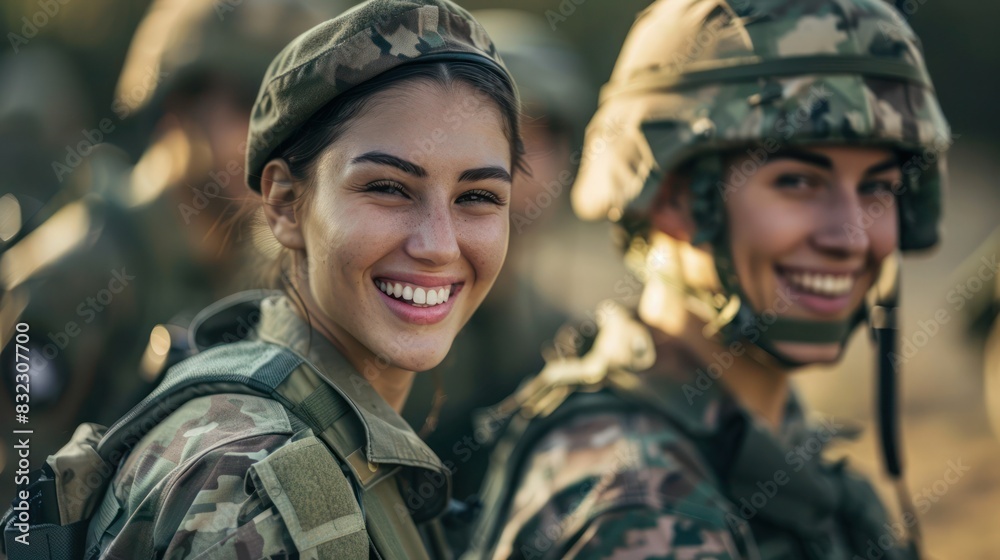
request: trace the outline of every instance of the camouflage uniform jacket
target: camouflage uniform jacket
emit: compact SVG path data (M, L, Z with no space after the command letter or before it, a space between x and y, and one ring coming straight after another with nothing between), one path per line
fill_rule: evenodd
M256 467L273 455L286 453L289 447L313 434L283 406L272 399L240 394L213 394L188 401L145 435L120 466L105 497L119 503L119 518L101 538L102 558L261 558L266 557L331 558L327 544L333 539L356 539L347 556L342 551L338 557L369 558L369 543L364 530L371 534L387 528L370 527L371 505L361 526L309 528L287 519L278 499L262 501L264 493L278 494ZM346 361L330 343L298 317L287 297L277 296L262 301L258 339L285 346L306 358L356 406L367 429L369 466L373 455L381 458L377 468L411 465L418 459L442 473L442 482L431 490L448 494L448 471L403 420ZM328 506L330 521L357 507L356 490L346 483ZM395 504L387 510L399 516L401 504ZM315 488L309 491L329 493L329 488ZM428 557L423 549L411 557Z
M526 421L516 416L498 443L484 489L484 522L477 532L478 544L466 558L683 559L796 559L911 558L901 547L902 524L889 522L881 504L869 485L845 469L844 460L833 464L821 458L823 445L834 437L847 435L844 427L828 417L815 426L808 425L794 393L788 400L784 422L776 434L754 419L692 355L661 344L653 368L615 380L610 373L598 392L593 385L569 394L557 407ZM603 328L599 338L615 335Z

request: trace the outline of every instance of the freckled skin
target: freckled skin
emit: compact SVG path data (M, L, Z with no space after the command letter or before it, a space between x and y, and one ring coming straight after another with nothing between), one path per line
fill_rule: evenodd
M505 135L499 110L490 104L446 122L448 111L474 92L463 84L444 87L426 82L408 82L405 88L395 88L375 95L371 108L349 125L345 133L320 156L302 216L308 288L321 329L331 335L350 361L361 371L366 363L388 362L401 370L422 371L435 366L444 358L457 334L483 300L498 275L508 246L510 183L497 179L458 181L463 170L497 165L511 173L510 144ZM433 325L416 325L402 320L388 308L372 279L393 273L414 273L461 278L465 285L452 297L455 306L444 320ZM426 177L416 177L389 166L351 160L374 150L410 161L426 169ZM463 199L472 190L484 190L497 195L505 204ZM396 184L406 193L364 190L374 182ZM418 150L431 140L433 150Z
M780 315L785 317L821 320L845 319L860 306L867 291L875 281L881 264L898 246L898 217L894 200L886 196L878 197L864 186L878 182L897 183L900 179L899 166L866 176L866 170L893 157L892 152L884 149L837 146L816 146L806 151L826 156L834 165L829 171L794 160L778 159L765 163L739 188L733 189L726 202L734 264L742 289L757 312L775 308L779 286L775 265L792 266L808 269L861 270L851 293L850 305L834 316L821 316L799 304L794 304ZM835 361L843 349L839 343L825 344L780 343L777 347L785 354L804 363ZM809 178L797 186L779 184L780 177L789 175ZM737 169L749 158L741 157L727 164Z

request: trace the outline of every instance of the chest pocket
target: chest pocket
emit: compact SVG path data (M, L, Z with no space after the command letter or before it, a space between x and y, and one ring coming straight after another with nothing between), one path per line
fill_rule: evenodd
M314 436L309 436L286 445L250 468L247 475L249 484L257 491L265 505L273 505L280 514L301 558L367 559L369 555L369 536L366 530L364 518L350 483L339 466L339 462L322 442Z

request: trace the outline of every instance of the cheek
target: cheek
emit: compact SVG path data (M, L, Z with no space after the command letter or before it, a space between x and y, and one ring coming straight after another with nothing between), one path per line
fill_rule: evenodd
M485 281L492 283L502 266L506 255L509 231L509 223L507 211L493 215L466 219L459 222L460 231L459 235L462 252L469 261L475 270L477 283Z
M898 211L896 208L892 208L879 218L875 220L869 230L869 239L871 246L871 252L874 259L879 262L896 250L899 245L899 226Z
M798 245L807 240L811 229L812 218L800 209L795 210L782 208L773 204L768 207L762 205L740 204L747 201L736 200L728 207L731 250L740 280L749 279L752 283L753 273L756 269L765 268L769 270L776 260L793 251Z

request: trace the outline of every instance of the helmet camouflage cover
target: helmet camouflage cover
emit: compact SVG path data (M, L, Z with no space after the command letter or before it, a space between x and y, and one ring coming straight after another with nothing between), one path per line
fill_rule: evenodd
M661 0L639 15L627 38L612 75L602 93L601 106L588 127L584 161L573 191L573 206L583 219L603 218L639 225L659 184L667 174L695 156L758 145L772 153L784 146L817 143L890 146L903 153L904 182L900 197L901 249L924 249L937 243L945 152L951 136L924 63L918 38L894 8L881 0ZM720 181L709 191L725 188Z

